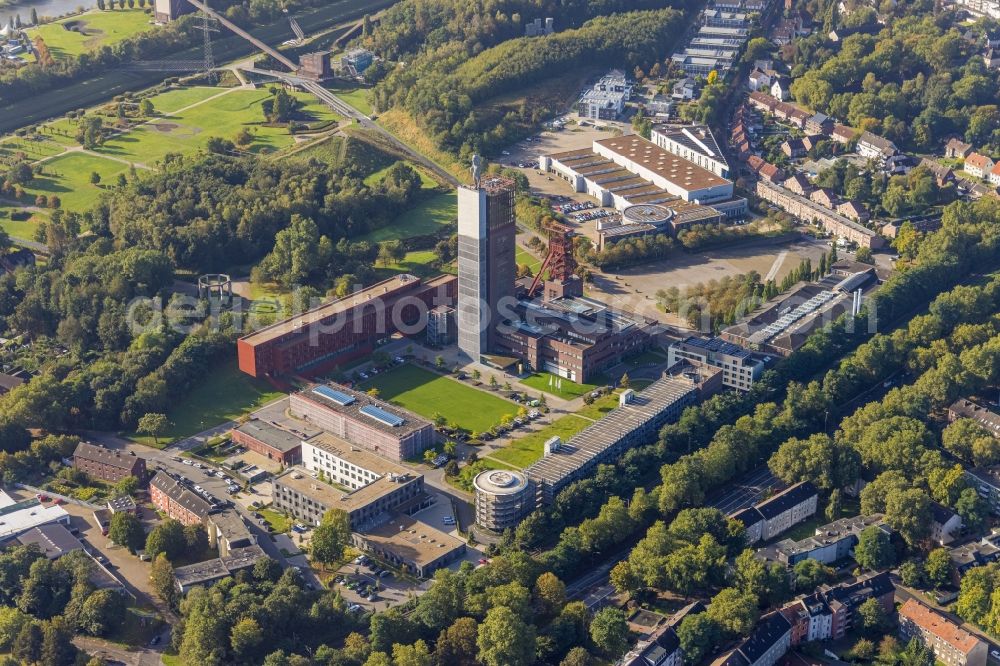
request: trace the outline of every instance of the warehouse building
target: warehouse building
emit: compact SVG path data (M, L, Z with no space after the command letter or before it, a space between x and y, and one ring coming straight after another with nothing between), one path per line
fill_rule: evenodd
M16 501L4 491L0 490L0 541L18 536L35 528L56 523L70 525L70 516L62 507L54 503L47 505L42 504L38 498Z
M525 476L536 485L540 503L550 504L559 491L574 481L589 476L598 465L615 459L631 447L651 441L663 425L678 418L685 407L695 403L700 395L700 385L683 377L665 376L639 392L629 390L620 395L620 405L604 417L575 435L564 443L558 442L548 445L544 457L525 469Z
M730 218L743 217L747 211L747 201L743 198L734 198L732 182L637 135L629 135L595 141L591 149L581 149L540 157L540 168L567 181L575 191L588 194L596 198L602 206L614 207L621 210L633 205L650 204L672 207L680 202L710 208Z
M683 158L713 173L721 178L729 179L729 166L714 136L706 125L694 125L683 127L666 127L653 130L651 134L651 142L670 153Z
M437 441L437 434L432 423L400 408L379 401L364 393L339 385L317 384L289 396L289 412L291 416L300 419L353 445L396 461L417 457L425 450L434 446Z
M238 361L240 370L254 377L260 377L290 374L313 375L372 353L377 342L398 333L409 335L422 335L428 310L439 305L454 305L457 287L456 276L443 275L425 282L413 275L402 274L258 330L237 340Z

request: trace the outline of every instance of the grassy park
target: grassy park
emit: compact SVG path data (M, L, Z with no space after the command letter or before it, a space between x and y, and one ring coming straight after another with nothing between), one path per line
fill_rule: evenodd
M516 251L515 260L518 266L526 265L531 269L532 275L537 275L537 272L541 269L542 260L537 257L533 254L520 246L517 246Z
M167 115L153 119L124 134L111 138L98 148L99 152L132 162L141 163L151 166L169 153L191 153L204 148L212 137L232 138L242 127L248 127L254 138L248 150L258 153L272 153L292 145L295 141L287 127L265 125L262 103L272 95L267 89L248 90L231 89L223 94L211 96L206 100L175 112L163 112L164 104L178 104L177 96L164 100L158 95L151 100L156 109ZM295 96L303 103L300 112L311 121L319 122L337 120L337 116L304 93L295 92Z
M54 59L59 59L82 54L115 44L135 35L154 28L151 15L140 9L102 11L94 10L31 29L27 32L33 38L41 36Z
M418 205L406 211L393 222L385 227L370 232L359 239L377 243L383 241L437 233L445 227L457 225L457 198L454 192L435 194L422 200Z
M284 395L267 382L255 379L239 371L234 358L219 365L207 374L206 378L175 402L167 415L171 423L166 433L160 437L157 444L152 437L129 434L131 439L147 445L162 447L173 441L196 434L207 429L237 418Z
M522 383L533 388L567 400L571 400L593 391L605 384L602 383L589 384L573 382L568 379L559 377L547 372L538 372L519 380Z
M489 457L522 469L530 465L542 457L544 442L554 436L559 436L564 442L577 433L593 423L589 420L572 414L562 417L542 429L515 440L503 448L491 453Z
M439 413L449 422L471 431L482 432L499 423L504 415L516 415L518 407L514 403L411 364L407 364L377 375L361 384L361 390L378 389L381 398L431 420Z
M44 175L38 176L24 189L32 197L40 194L48 196L55 195L59 197L63 209L77 212L86 210L96 203L104 188L113 186L118 174L129 171L129 164L82 152L70 152L43 162ZM101 175L101 184L95 185L89 181L93 171Z

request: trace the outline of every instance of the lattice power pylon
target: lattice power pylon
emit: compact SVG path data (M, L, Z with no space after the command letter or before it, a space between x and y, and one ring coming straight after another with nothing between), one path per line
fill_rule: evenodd
M214 21L207 11L202 11L202 22L201 29L203 33L203 69L210 84L214 84L216 79L215 70L215 64L211 38L211 32L219 30L214 26ZM204 2L207 8L207 0Z

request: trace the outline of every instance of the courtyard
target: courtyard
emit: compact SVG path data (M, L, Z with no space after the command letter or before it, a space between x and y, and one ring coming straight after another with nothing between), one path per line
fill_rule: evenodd
M440 375L412 364L405 364L374 376L360 384L360 390L377 389L381 398L433 421L439 413L448 423L456 425L471 432L483 432L498 424L505 415L515 416L519 407L514 403L446 376Z

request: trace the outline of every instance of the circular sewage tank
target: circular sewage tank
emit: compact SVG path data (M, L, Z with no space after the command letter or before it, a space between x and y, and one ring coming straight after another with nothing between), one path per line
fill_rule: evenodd
M658 227L663 225L670 221L675 214L672 210L663 206L652 204L640 204L627 207L623 210L622 215L624 224L651 224Z
M488 470L478 474L474 479L473 484L475 491L476 523L483 527L498 532L515 526L524 515L534 507L533 485L524 474L516 471L500 470Z

